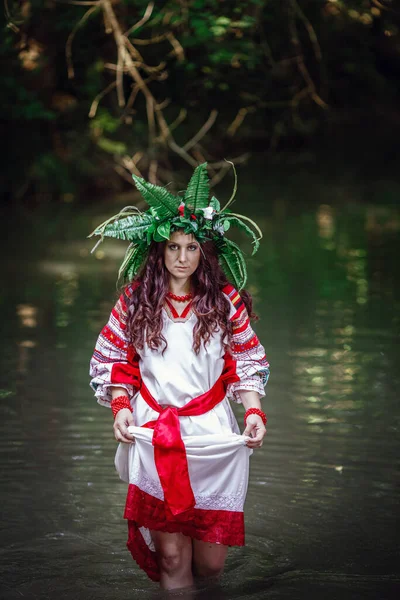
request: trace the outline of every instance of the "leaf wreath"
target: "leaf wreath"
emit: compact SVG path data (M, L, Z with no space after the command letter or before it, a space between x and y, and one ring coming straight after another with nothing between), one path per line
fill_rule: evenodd
M163 242L170 239L172 233L178 230L194 236L201 243L212 240L215 244L220 264L228 279L240 290L246 285L247 273L244 256L238 245L225 237L225 233L230 229L231 225L239 228L252 238L253 254L258 250L262 233L257 224L246 216L231 212L229 207L235 199L237 188L237 175L233 164L235 183L231 197L222 209L219 200L214 196L209 200L209 181L206 162L196 166L183 197L176 197L165 188L150 183L135 175L132 176L138 190L149 205L149 210L143 213L135 207L129 206L98 226L89 237L96 235L100 236L99 244L105 236L131 241L127 250L118 275L129 281L134 278L146 258L149 245L153 242ZM97 248L97 243L92 252Z

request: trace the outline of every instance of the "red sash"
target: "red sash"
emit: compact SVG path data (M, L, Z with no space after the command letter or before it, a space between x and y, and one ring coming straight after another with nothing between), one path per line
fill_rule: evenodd
M208 412L225 398L227 384L240 380L236 373L235 361L226 353L224 369L219 378L210 390L188 402L185 406L178 408L171 406L162 406L154 399L143 381L140 390L141 395L148 405L160 415L156 420L146 423L143 427L154 429L153 440L155 463L164 493L164 501L174 516L195 507L195 500L189 477L186 449L181 436L179 417L184 416L197 416Z

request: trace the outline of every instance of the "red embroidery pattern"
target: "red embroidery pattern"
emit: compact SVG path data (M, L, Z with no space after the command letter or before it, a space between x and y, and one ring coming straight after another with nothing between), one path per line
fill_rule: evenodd
M229 391L229 396L236 400L240 401L240 397L236 394L240 390L253 390L263 395L265 385L269 375L269 364L266 358L264 349L251 326L247 311L243 301L235 288L231 284L227 284L222 290L228 297L235 311L231 318L233 335L232 344L232 353L237 365L237 371L240 381L232 385Z
M103 328L98 338L94 352L91 360L90 371L92 378L91 385L101 403L109 405L112 399L110 391L110 385L120 385L126 389L127 395L131 396L140 386L140 374L138 366L139 357L134 349L129 345L126 333L127 310L125 298L130 297L139 284L135 283L127 287L112 310L108 323Z
M247 351L251 349L260 345L260 343L258 337L254 334L252 338L248 341L246 343L238 344L233 342L232 347L232 351L236 354Z
M127 350L128 344L119 336L106 324L101 331L101 335L112 344L118 348L122 350ZM122 329L121 323L119 320L119 325ZM113 309L112 315L114 315L114 311ZM126 327L124 324L124 328Z

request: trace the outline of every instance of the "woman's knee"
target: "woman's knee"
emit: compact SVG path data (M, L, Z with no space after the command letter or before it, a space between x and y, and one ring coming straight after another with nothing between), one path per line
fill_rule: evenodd
M224 568L227 551L227 547L226 546L211 544L207 545L203 544L199 545L197 542L195 549L194 556L194 567L196 575L201 577L216 578L222 574Z
M173 538L167 540L164 538L161 542L156 544L156 550L160 569L165 573L172 575L178 573L187 568L191 565L191 547L187 540Z
M214 578L218 578L222 574L224 567L224 562L218 561L213 561L211 562L200 562L202 563L197 562L195 565L195 574L200 577Z

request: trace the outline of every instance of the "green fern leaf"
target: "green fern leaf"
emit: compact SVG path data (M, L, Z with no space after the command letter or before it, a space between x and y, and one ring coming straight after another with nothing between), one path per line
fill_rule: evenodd
M244 231L248 235L252 238L253 245L253 249L252 256L256 253L260 245L259 239L254 232L249 226L245 224L241 218L236 216L229 215L225 217L225 223L227 220L230 224L235 225Z
M131 245L128 249L123 263L120 269L118 278L123 277L127 281L132 281L135 276L139 270L147 255L148 249L146 243L141 243L139 244Z
M247 279L247 270L243 254L239 247L235 243L230 240L220 238L214 241L219 249L218 258L222 268L229 281L231 281L239 291L245 286Z
M175 196L163 187L157 186L148 182L141 178L133 174L132 177L133 178L137 188L147 203L156 210L157 215L161 220L177 216L179 206L181 202L181 199Z
M195 212L208 206L209 190L209 180L207 170L207 163L201 163L195 170L186 189L184 197L184 202Z
M128 246L128 247L123 261L120 267L118 274L118 280L119 280L121 276L125 273L137 249L137 245L132 243Z
M133 215L120 219L108 224L104 227L100 226L94 232L95 235L99 235L107 237L112 237L133 242L137 242L143 240L149 227L153 224L154 218L150 215L146 213L138 215Z

